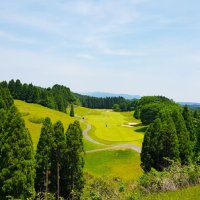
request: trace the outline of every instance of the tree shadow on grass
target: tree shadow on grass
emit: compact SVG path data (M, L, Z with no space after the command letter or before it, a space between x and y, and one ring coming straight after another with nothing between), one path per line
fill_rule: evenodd
M147 128L148 127L141 127L143 128L139 128L133 131L137 132L145 132Z

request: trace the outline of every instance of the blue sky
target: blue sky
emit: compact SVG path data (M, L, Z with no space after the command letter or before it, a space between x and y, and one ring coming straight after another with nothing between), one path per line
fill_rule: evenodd
M46 87L57 83L65 85L78 92L102 91L118 93L125 93L143 95L164 95L177 101L191 101L200 102L200 14L199 10L200 4L199 0L159 0L43 0L8 0L0 2L0 70L0 80L20 79L24 82L29 82Z

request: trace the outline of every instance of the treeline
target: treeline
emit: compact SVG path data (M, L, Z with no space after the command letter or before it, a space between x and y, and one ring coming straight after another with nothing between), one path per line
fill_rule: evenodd
M143 143L142 147L141 158L141 165L145 172L149 172L153 168L159 171L161 171L170 166L174 162L178 162L184 165L188 165L195 162L199 162L200 148L199 127L198 129L199 124L198 119L195 119L193 112L189 110L187 106L182 107L170 100L164 97L154 96L156 97L144 97L138 102L135 115L140 118L144 124L149 126L145 134Z
M23 199L31 198L40 199L59 199L59 197L63 197L65 199L80 199L81 194L84 184L83 173L84 159L83 161L84 148L83 150L82 131L79 122L75 120L74 124L70 124L65 135L64 131L63 124L59 121L52 125L50 118L46 118L44 121L39 141L37 147L36 156L35 154L30 134L18 110L13 104L13 100L7 88L1 85L0 88L0 189L0 196L2 200L11 199Z
M130 111L134 109L136 104L136 100L128 100L121 97L111 97L101 98L86 96L71 92L70 89L64 86L56 84L51 88L44 88L36 86L32 84L25 84L27 83L22 84L20 80L12 80L8 82L4 81L0 83L3 86L8 88L13 98L25 101L28 103L36 103L49 108L61 111L62 112L66 112L66 108L71 104L81 105L88 108L107 109L112 109L115 111Z
M86 95L75 94L76 97L80 100L81 104L83 107L99 109L113 109L116 111L129 111L134 109L136 104L136 101L134 100L128 100L122 97L108 97L102 98L86 96Z
M27 83L22 84L20 80L12 80L8 82L4 81L0 83L1 86L8 87L8 88L13 98L25 101L28 103L36 103L52 109L58 110L62 112L66 112L66 108L71 104L76 102L76 98L74 96L71 92L70 89L64 86L56 84L51 88L44 88L36 86L32 84L25 84Z

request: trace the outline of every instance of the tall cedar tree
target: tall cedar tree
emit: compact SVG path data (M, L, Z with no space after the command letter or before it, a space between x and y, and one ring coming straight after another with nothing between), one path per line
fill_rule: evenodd
M73 104L71 104L70 115L72 117L74 117L75 113L74 115L74 108Z
M197 138L196 133L195 127L192 117L192 115L188 107L186 106L184 106L182 116L183 114L183 118L184 118L187 130L189 131L191 144L192 148L192 150L194 150L194 146L195 148Z
M7 199L6 196L10 196L14 199L26 199L33 196L35 192L34 188L35 168L35 164L33 146L32 142L31 137L28 131L25 127L25 124L20 115L16 107L13 106L9 109L7 115L4 111L4 118L1 118L0 141L0 196L2 200Z
M158 170L162 170L170 165L170 161L168 160L179 161L179 144L175 126L171 116L168 111L163 110L160 114L160 118L158 118L150 125L145 134L144 141L142 146L141 161L142 161L141 166L143 167L144 171L150 171L152 167Z
M50 118L45 118L42 129L41 130L40 138L37 146L36 159L36 171L35 188L37 192L43 192L47 193L48 191L49 179L51 164L51 153L53 141L53 132L54 132L52 123L51 122Z
M66 151L66 140L64 132L64 128L62 123L63 122L59 121L55 123L53 127L54 128L53 137L53 141L51 155L51 168L50 187L50 191L57 194L57 199L59 199L60 193L60 187L65 187L60 185L60 178L64 177L64 174L62 174L65 167L63 162Z
M145 172L147 172L151 170L151 168L159 169L160 157L160 137L161 125L161 121L159 118L155 120L155 122L150 125L145 134L145 135L142 147L141 160L141 165Z
M176 161L174 162L180 161L179 158L179 143L178 139L175 125L171 116L169 112L164 110L165 111L161 112L160 116L162 124L160 142L160 157L158 165L158 169L161 170L164 168L168 168L171 163L171 161Z
M152 124L151 124L145 133L144 138L142 145L142 150L140 155L141 157L141 166L145 172L147 172L151 170L152 164L151 151L150 153L151 147L151 138Z
M80 127L80 125L78 121L73 122L75 123L69 125L66 135L66 140L67 150L65 160L64 177L62 177L61 184L62 185L61 192L62 196L67 199L80 199L81 194L84 186L83 169L84 165L83 154L84 154L83 139L82 131Z
M178 138L179 142L179 148L181 164L186 165L184 164L189 164L191 160L192 156L192 151L191 146L189 133L186 127L184 119L180 110L174 110L172 114L172 117L175 124Z

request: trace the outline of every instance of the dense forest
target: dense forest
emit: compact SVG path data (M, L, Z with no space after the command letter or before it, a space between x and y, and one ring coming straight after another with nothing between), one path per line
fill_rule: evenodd
M199 163L200 146L199 129L199 116L196 111L192 111L186 106L182 107L171 100L161 96L156 96L154 97L142 97L137 103L136 109L134 114L136 118L140 118L143 124L149 125L144 137L142 148L141 159L141 165L145 171L149 171L153 168L160 171L168 167L175 162L179 162L183 165L188 165L192 163Z
M129 111L134 110L136 102L136 100L129 100L125 99L122 97L106 97L102 98L98 97L94 97L77 94L74 95L80 100L82 106L85 107L89 108L106 109L112 109L116 111Z
M58 121L53 125L49 117L45 119L42 127L39 142L38 142L36 154L33 149L32 139L28 130L25 126L24 120L22 119L21 115L13 103L14 103L13 99L7 87L1 85L0 88L0 189L0 197L2 200L11 199L25 199L33 197L36 195L36 199L51 198L55 195L56 199L63 197L66 199L79 199L84 185L83 172L84 163L83 158L84 150L83 146L82 133L78 120L69 126L65 134L62 122Z
M22 84L20 80L12 80L8 82L4 81L0 83L3 86L8 88L13 98L25 101L28 103L36 103L52 109L58 110L62 112L66 112L66 108L71 105L69 104L81 105L88 108L111 109L113 108L116 111L129 111L134 109L136 100L127 100L122 97L111 97L101 98L86 96L71 92L70 89L64 86L56 84L51 88L44 88L36 86L32 84L25 84L27 83Z

